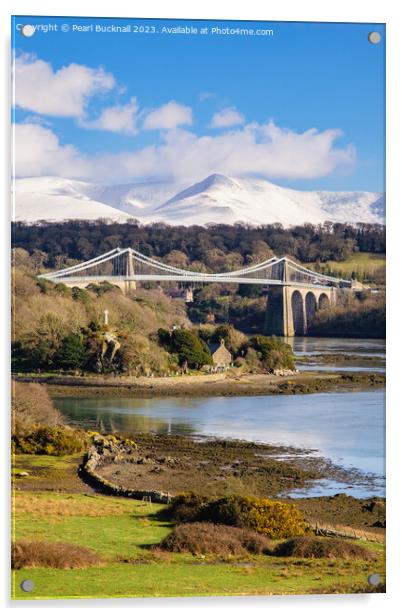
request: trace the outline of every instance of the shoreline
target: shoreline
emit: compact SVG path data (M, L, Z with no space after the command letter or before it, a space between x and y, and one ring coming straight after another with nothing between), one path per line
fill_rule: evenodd
M210 375L186 375L178 377L104 377L50 376L27 376L17 375L12 378L19 381L45 384L50 394L54 398L72 395L77 396L93 396L134 395L139 398L164 397L181 397L248 396L283 395L360 391L385 388L385 374L373 372L336 372L304 371L291 375L281 376L270 374L252 374L237 376L226 373Z
M260 498L270 498L293 503L308 511L310 519L361 526L382 536L384 532L385 508L385 496L375 496L374 487L377 478L354 468L345 468L322 456L317 456L314 449L244 441L236 439L196 439L186 436L136 434L137 449L125 451L118 441L110 442L110 436L99 436L92 452L85 461L88 467L84 480L104 494L112 494L137 498L140 493L153 494L153 498L162 499L184 492L219 497L231 492L249 493ZM373 486L373 492L367 496L355 497L340 490L334 495L309 496L309 491L315 483L329 481L342 484ZM302 493L300 497L293 497L290 493L298 488Z
M14 463L18 470L13 475L14 488L19 492L35 492L78 494L90 496L117 496L141 500L144 494L151 496L153 502L157 496L173 496L181 492L201 494L218 498L231 493L251 494L260 498L268 498L296 505L311 523L326 527L357 530L382 542L385 536L385 496L376 496L374 490L363 496L353 496L343 489L334 494L309 495L309 490L315 484L328 481L341 484L374 486L376 477L354 468L343 467L322 456L317 456L315 450L310 448L244 441L236 439L196 439L187 436L161 435L137 433L134 449L119 437L99 434L91 456L77 454L65 457L61 469L57 458L27 454L16 454ZM301 492L299 497L290 495L295 489ZM89 461L94 464L83 472Z

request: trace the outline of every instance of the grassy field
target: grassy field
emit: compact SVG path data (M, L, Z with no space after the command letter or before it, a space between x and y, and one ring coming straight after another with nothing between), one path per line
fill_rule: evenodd
M386 258L384 254L371 253L365 252L359 252L354 254L348 259L342 262L328 261L325 263L325 267L329 267L332 273L347 278L354 272L363 277L370 277L378 275L379 272L385 268ZM309 264L304 264L308 267L309 267Z
M384 572L384 545L373 543L364 543L378 555L377 562L307 559L250 555L245 558L226 558L173 554L150 550L150 546L159 542L171 531L171 524L155 516L165 506L116 497L64 492L40 491L40 473L39 486L35 484L35 468L51 470L49 474L62 472L68 480L74 467L74 459L49 459L45 456L16 456L17 472L30 467L30 485L20 483L26 481L28 477L17 477L15 483L18 488L14 493L14 521L13 538L17 540L54 542L61 541L92 548L102 556L104 564L81 569L62 569L32 568L13 571L11 596L15 599L137 597L279 594L289 593L356 592L366 587L368 574ZM24 593L19 586L24 578L35 582L32 593Z
M36 455L28 455L20 454L13 457L12 478L17 488L24 490L52 490L59 491L61 487L63 491L73 492L91 492L90 488L84 484L79 478L77 474L77 469L83 457L79 455L60 456Z

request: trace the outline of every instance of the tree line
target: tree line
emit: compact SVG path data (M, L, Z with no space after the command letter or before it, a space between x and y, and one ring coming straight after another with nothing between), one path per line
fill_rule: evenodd
M385 253L385 229L384 225L363 223L352 225L330 222L318 225L307 224L284 228L280 223L255 227L242 224L178 227L173 227L160 223L143 226L135 220L123 224L102 220L93 222L73 220L64 222L28 224L17 222L12 225L12 247L24 249L37 260L37 267L57 268L65 264L68 260L85 261L117 247L131 246L145 255L167 260L170 264L183 266L196 263L201 267L218 270L256 262L272 256L292 256L304 263L324 263L328 260L341 262L357 252Z

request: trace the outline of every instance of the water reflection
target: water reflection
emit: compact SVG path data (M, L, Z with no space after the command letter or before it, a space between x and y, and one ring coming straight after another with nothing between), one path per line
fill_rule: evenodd
M128 434L138 432L161 434L167 435L174 434L192 435L196 430L189 421L177 421L170 415L163 417L152 417L153 400L142 400L118 398L105 399L93 398L58 398L56 402L57 406L68 419L70 424L106 433L124 433ZM175 407L188 409L192 407L177 398Z
M296 337L292 338L283 338L293 348L295 355L335 354L342 354L359 355L368 357L377 356L380 358L385 358L385 340L381 339L360 339L301 337Z
M384 445L385 403L383 390L370 392L333 393L285 396L281 395L252 397L178 398L140 400L133 398L57 398L55 402L71 423L104 431L131 432L151 432L159 434L196 434L226 438L232 438L312 448L334 461L379 475L384 475Z

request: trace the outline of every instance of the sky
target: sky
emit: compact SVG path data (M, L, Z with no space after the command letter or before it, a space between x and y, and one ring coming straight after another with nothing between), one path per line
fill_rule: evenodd
M16 178L49 175L107 184L153 181L173 182L182 188L216 172L238 177L259 177L281 185L306 190L384 190L385 58L385 26L380 24L350 24L121 19L16 16L12 24L15 141L14 164ZM378 31L383 38L376 46L368 41L368 33ZM22 24L35 26L34 34L28 37L20 33ZM237 28L258 31L255 35L237 33ZM110 29L131 26L126 32L112 32ZM187 34L171 30L178 27L187 28Z

